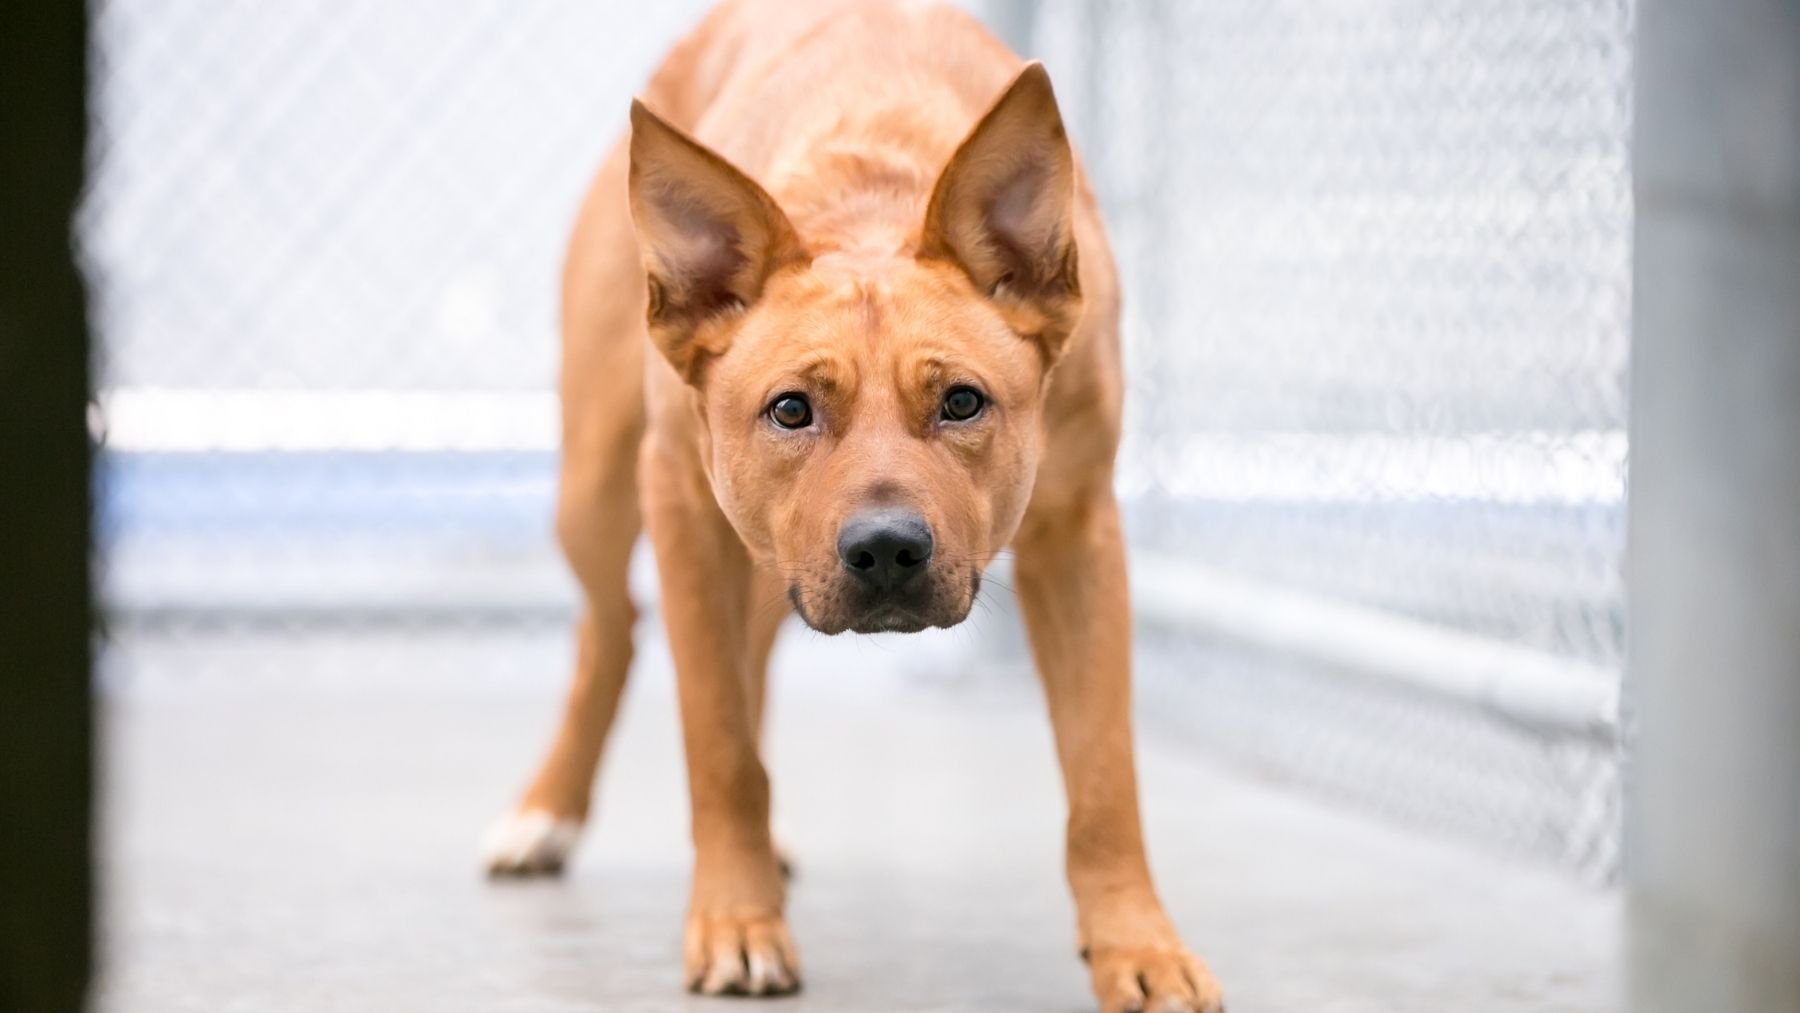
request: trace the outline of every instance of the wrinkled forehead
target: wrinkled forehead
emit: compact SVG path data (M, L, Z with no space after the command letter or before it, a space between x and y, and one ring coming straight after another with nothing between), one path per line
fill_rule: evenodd
M909 388L962 379L978 380L1001 393L1036 383L1038 359L1030 344L1012 331L996 310L950 270L911 261L885 263L823 257L807 270L774 279L755 311L747 318L727 357L738 370L780 379L791 378L852 395L868 383L890 383Z

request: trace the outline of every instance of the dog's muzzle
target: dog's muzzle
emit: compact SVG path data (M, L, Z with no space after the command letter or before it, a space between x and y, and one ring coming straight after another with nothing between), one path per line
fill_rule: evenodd
M840 527L836 547L840 567L836 579L803 593L799 586L790 587L789 595L802 619L818 632L915 632L931 626L953 625L963 617L957 602L948 601L932 560L935 542L930 526L921 515L903 508L883 507L856 513Z

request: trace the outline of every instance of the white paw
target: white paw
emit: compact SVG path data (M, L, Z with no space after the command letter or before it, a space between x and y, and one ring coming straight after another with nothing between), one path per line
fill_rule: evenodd
M491 877L553 875L561 872L580 835L581 823L540 810L510 812L489 829L482 842L481 853L484 866Z

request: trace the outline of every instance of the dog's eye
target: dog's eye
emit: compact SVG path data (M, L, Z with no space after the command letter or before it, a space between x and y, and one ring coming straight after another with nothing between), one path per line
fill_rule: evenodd
M970 387L962 386L951 389L945 396L942 405L942 418L949 421L966 421L973 418L980 413L985 405L985 400L979 392Z
M767 414L779 427L792 430L801 429L810 425L812 421L812 411L808 400L802 395L790 393L776 397L767 410Z

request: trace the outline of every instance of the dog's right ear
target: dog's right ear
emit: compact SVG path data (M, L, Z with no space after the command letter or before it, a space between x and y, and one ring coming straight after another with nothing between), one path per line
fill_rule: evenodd
M806 255L787 217L758 183L636 101L632 105L629 186L630 206L648 280L648 325L653 342L688 383L696 382L706 358L724 352L724 329L718 325L757 300L769 276L784 267L805 261Z

